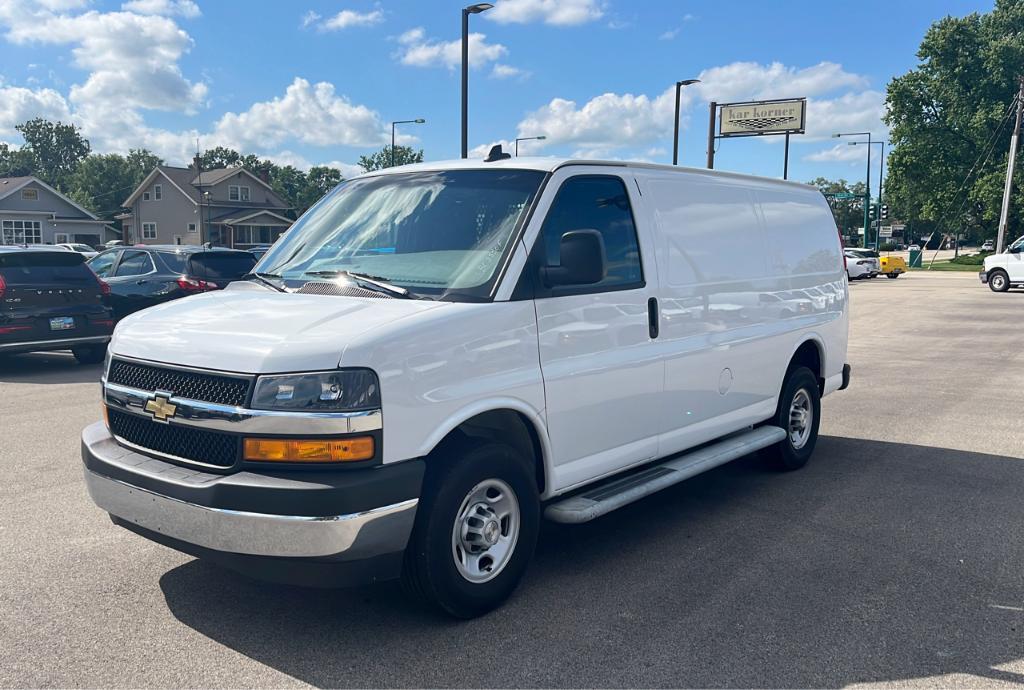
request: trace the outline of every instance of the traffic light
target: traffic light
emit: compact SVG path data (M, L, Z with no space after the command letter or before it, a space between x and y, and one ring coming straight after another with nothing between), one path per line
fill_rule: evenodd
M874 220L877 216L877 206L873 204L870 207L870 218Z
M881 207L880 211L881 215L881 219L884 220L888 218L888 206L883 204Z

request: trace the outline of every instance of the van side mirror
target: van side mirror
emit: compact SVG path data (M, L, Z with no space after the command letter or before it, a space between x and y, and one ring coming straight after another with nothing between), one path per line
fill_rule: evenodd
M598 283L606 277L607 263L603 238L598 231L591 229L569 231L562 235L560 243L559 265L541 267L541 278L547 287L566 285L586 285Z
M1012 247L1008 247L1007 252L1012 253L1020 253L1021 251L1021 246L1016 246Z

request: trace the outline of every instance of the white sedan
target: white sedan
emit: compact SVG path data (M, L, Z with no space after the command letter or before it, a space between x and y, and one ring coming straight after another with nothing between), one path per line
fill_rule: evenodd
M94 248L86 244L80 243L63 243L55 245L82 254L87 260L97 255L98 253Z
M855 253L848 251L844 252L846 258L846 268L849 280L866 279L871 277L872 270L871 261L862 257Z

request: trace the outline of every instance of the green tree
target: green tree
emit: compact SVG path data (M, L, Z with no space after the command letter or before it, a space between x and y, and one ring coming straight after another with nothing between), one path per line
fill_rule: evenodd
M300 207L299 212L303 212L318 201L344 180L340 170L326 166L315 166L310 168L306 176L306 182L300 197Z
M6 143L0 142L0 177L13 177L24 176L33 174L34 160L30 152L23 149L13 149Z
M111 219L120 211L122 202L156 166L161 165L164 161L150 151L142 149L131 149L126 157L116 154L92 154L80 162L70 181L70 195L78 202L104 219Z
M368 156L360 156L358 164L364 171L368 172L392 166L392 150L390 145L385 145L382 149ZM398 145L394 151L394 166L424 162L423 149L417 151L410 147Z
M844 236L851 235L856 237L859 230L863 228L863 208L861 199L830 199L829 199L836 225ZM832 180L823 177L819 177L807 183L818 188L824 194L852 194L862 196L864 193L865 185L863 181L857 182L851 184L844 179Z
M200 163L203 170L207 170L237 166L242 163L242 156L235 150L219 146L205 151L200 156Z
M32 156L33 173L44 181L64 192L69 192L70 179L78 165L90 152L90 143L80 135L78 127L70 124L56 123L40 118L35 118L15 127L26 141L23 149Z
M1007 117L1017 89L1017 76L1024 73L1024 3L1019 0L997 0L992 13L942 18L928 29L917 54L921 64L888 84L886 123L891 127L890 140L895 146L888 160L889 170L886 183L886 200L897 217L938 228L940 232L953 232L965 229L977 238L993 237L997 226L1012 123ZM1010 223L1019 229L1024 218L1024 204L1015 203Z

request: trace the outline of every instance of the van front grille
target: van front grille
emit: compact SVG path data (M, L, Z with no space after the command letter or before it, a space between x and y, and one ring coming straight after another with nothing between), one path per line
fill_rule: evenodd
M219 467L228 468L234 465L239 455L239 436L159 423L143 417L108 408L108 417L111 431L113 435L133 445L159 454Z
M251 383L248 378L175 369L115 359L111 363L108 382L147 391L162 391L169 392L178 397L219 404L241 407L245 405Z

